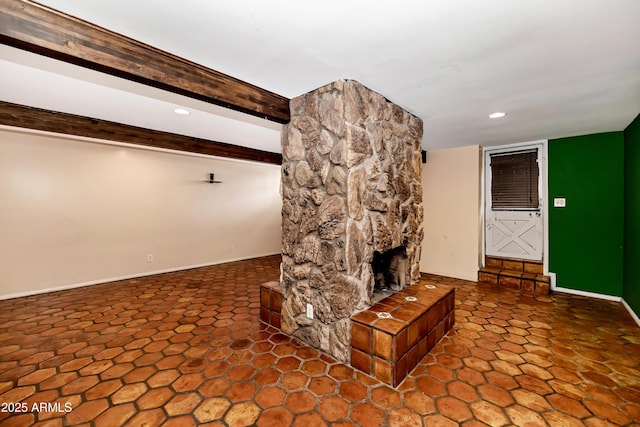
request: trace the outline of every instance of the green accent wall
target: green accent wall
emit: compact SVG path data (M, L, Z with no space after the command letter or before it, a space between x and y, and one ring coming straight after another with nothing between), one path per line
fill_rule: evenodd
M556 273L556 286L565 288L613 296L623 296L624 201L624 132L606 133L549 140L548 151L549 225L549 267L551 272ZM553 200L557 197L566 197L566 208L553 208Z
M624 177L625 181L624 192L624 213L625 217L624 236L624 275L623 298L636 314L640 318L640 114L635 119L624 131Z

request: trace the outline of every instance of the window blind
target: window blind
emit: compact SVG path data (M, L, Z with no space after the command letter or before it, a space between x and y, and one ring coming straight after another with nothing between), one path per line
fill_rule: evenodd
M519 152L505 153L491 155L491 187L492 209L539 209L538 183L539 171L537 160L537 149Z

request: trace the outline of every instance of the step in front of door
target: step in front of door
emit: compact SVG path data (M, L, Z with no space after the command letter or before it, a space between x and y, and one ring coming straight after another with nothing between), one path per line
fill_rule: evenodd
M550 291L550 277L543 274L543 267L542 262L495 257L485 257L485 266L478 271L478 281L487 283L494 286L511 289L517 289L532 293L548 295Z

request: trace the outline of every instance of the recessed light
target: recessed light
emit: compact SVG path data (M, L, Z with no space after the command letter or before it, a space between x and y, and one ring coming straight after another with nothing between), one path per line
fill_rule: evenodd
M507 114L503 112L496 112L491 114L490 113L489 118L495 119L493 118L500 118L505 116Z
M173 111L177 114L183 115L187 115L190 114L190 111L183 108L175 108Z

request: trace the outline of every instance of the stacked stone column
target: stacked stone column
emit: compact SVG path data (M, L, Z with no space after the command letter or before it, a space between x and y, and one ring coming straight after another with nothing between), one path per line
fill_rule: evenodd
M419 280L420 245L423 237L423 213L421 179L421 153L422 121L356 81L338 81L291 100L291 122L283 129L282 140L283 161L282 168L282 235L283 269L281 282L284 299L281 316L283 331L331 354L342 362L349 362L351 334L351 315L370 306L374 287L374 281L371 263L374 251L382 252L401 246L405 246L407 255L406 284ZM313 307L313 320L307 316L307 304Z

